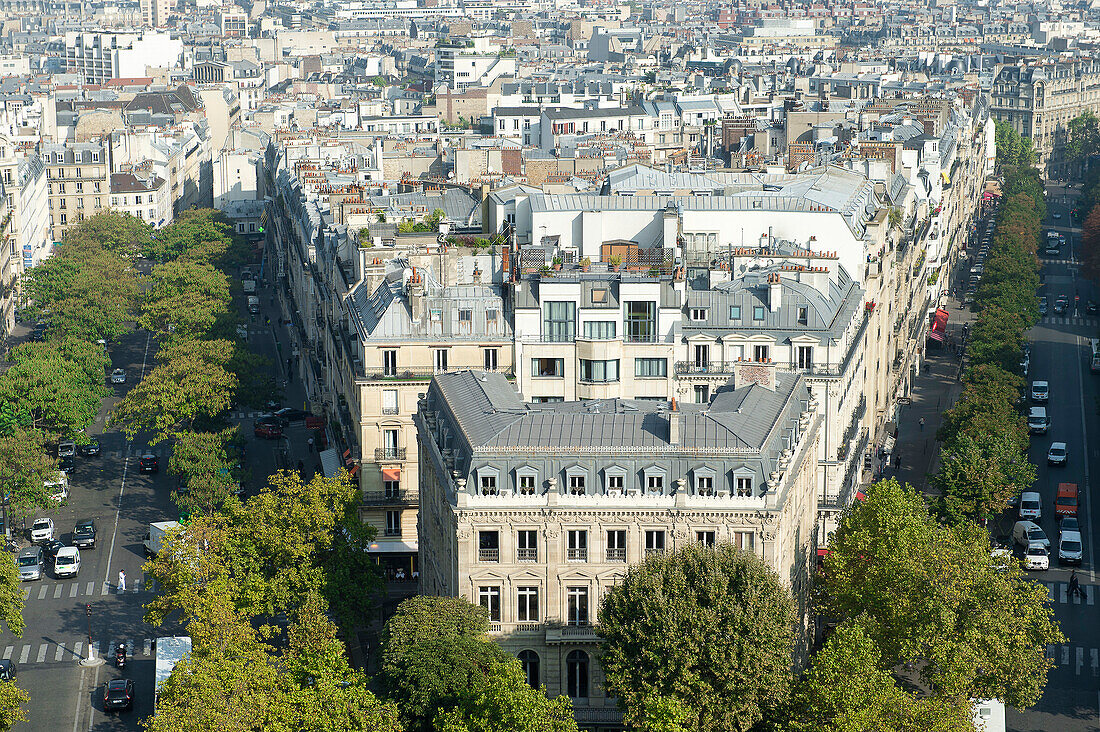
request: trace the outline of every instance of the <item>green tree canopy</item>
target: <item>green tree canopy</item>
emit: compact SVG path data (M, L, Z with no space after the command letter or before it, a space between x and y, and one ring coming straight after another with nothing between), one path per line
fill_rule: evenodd
M997 433L961 434L944 446L941 452L941 469L932 477L932 483L939 491L939 511L951 520L971 519L976 520L990 519L1007 509L1009 499L1023 491L1029 490L1036 478L1036 467L1028 461L1026 452L1021 450L1015 434L1006 431Z
M833 537L825 562L822 592L826 613L841 620L858 618L869 637L891 663L919 662L923 681L948 698L998 698L1019 709L1034 704L1042 693L1050 663L1043 653L1044 646L1064 642L1046 599L1046 587L1027 581L1017 563L1004 569L993 561L987 532L969 521L943 526L931 517L920 494L891 480L870 486L865 500L848 509Z
M11 358L14 363L0 378L0 401L17 405L31 415L33 427L46 431L56 439L73 436L91 424L97 414L106 391L102 367L95 382L90 381L89 371L94 359L67 359L63 351L49 344L29 344L12 350Z
M174 442L168 464L168 471L177 477L178 484L173 493L173 499L184 515L209 514L221 507L229 496L233 494L238 483L237 467L240 455L235 445L239 430L236 426L219 432L181 432Z
M220 319L229 316L231 303L229 281L225 274L206 262L189 259L178 259L158 265L153 269L150 288L146 292L139 324L145 329L155 333L162 339L173 338L198 338L206 336Z
M748 731L785 703L789 692L794 616L792 597L773 570L756 556L724 543L713 548L693 544L670 554L650 557L642 564L631 567L622 582L608 590L599 610L599 632L603 639L601 656L609 695L621 699L628 723L639 728L645 721L646 701L656 696L674 698L691 712L691 729L706 732Z
M233 403L237 380L225 367L233 355L234 345L227 341L185 340L164 345L157 354L157 365L116 405L112 418L131 438L140 431L153 432L153 444L191 429L196 419L213 417L228 409Z
M49 494L43 481L55 479L59 472L57 462L47 453L46 440L39 430L16 428L0 437L0 489L8 501L8 522L13 526L32 515L36 509L53 508ZM0 588L0 620L6 621L10 627L21 627L21 622L5 616L7 605L4 601L4 590Z
M574 718L572 702L565 696L548 699L544 688L534 689L529 686L517 659L493 663L456 708L439 712L434 725L437 732L576 732L577 726Z
M382 642L381 678L387 697L397 703L407 730L430 730L434 719L442 712L458 708L495 665L508 660L502 650L485 636L489 623L487 611L460 598L417 596L402 602L385 626Z

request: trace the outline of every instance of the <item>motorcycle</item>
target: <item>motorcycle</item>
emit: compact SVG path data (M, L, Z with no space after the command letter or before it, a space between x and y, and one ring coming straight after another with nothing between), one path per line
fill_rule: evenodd
M115 659L116 661L116 666L120 669L124 668L126 664L126 645L120 642L116 647Z

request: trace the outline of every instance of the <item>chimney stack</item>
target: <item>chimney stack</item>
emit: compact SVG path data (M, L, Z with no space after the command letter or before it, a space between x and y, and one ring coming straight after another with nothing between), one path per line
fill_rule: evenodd
M679 445L681 438L681 424L682 414L679 410L677 401L674 396L670 403L670 408L668 416L669 426L669 445Z
M779 273L775 272L768 275L769 294L768 299L769 308L771 312L777 312L780 306L782 290Z

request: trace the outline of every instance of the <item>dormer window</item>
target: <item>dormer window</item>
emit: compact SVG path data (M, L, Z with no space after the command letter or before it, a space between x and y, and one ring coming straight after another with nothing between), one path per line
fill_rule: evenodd
M797 309L797 323L800 325L808 325L808 307L804 306L799 306Z
M717 495L716 484L716 474L713 469L704 467L693 469L694 488L696 496L712 497Z
M626 470L616 467L606 468L604 474L606 494L610 496L621 496L625 494L626 486Z
M665 486L666 474L664 469L656 466L647 468L643 470L643 484L646 495L657 496L665 494Z
M535 495L537 486L538 474L534 468L526 467L516 469L516 490L519 495Z
M734 477L734 495L738 497L752 497L753 493L753 480L751 476L745 475L739 475Z
M485 467L477 469L477 487L479 495L486 496L494 496L499 495L500 491L499 471L495 468L489 467Z
M578 466L574 466L566 469L565 487L569 495L579 496L587 494L587 474L583 467Z
M705 308L690 308L690 319L694 322L705 322L707 319L708 310Z

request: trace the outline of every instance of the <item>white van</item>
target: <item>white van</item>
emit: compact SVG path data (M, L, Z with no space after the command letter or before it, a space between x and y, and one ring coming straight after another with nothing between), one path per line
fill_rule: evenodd
M1035 522L1026 520L1016 521L1013 531L1013 542L1023 547L1036 543L1049 547L1050 542L1042 528Z
M259 298L253 295L249 295L247 299L247 308L249 313L256 314L260 313L260 305Z
M44 481L44 487L50 500L56 504L60 504L67 499L69 494L68 487L68 480L67 475L63 472L59 472L58 476L53 479Z
M1030 408L1027 422L1030 433L1035 434L1046 434L1050 425L1050 420L1048 416L1046 407L1040 407L1036 406Z
M74 546L67 546L58 550L54 560L54 575L57 577L74 577L78 575L81 561L79 549Z

